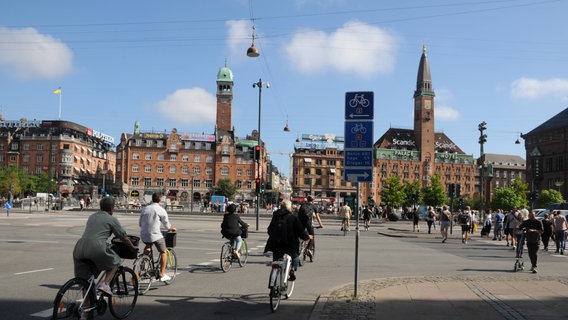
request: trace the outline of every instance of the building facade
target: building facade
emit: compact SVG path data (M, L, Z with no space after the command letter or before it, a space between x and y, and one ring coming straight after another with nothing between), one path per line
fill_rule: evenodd
M105 187L114 185L114 174L116 162L116 155L114 151L114 139L110 136L79 124L68 121L54 120L30 120L23 119L12 121L2 120L0 122L0 164L7 166L18 166L25 172L40 175L45 172L56 181L59 189L51 191L63 197L96 197Z
M386 187L385 183L388 177L395 174L401 177L403 183L420 181L421 187L427 186L434 175L439 175L442 184L447 185L453 183L461 185L461 194L473 196L475 185L475 160L473 156L465 154L448 136L441 132L435 132L435 99L429 63L424 46L419 64L416 87L414 94L414 129L389 128L377 141L374 145L374 158L373 179L372 183L362 184L361 195L362 199L371 198L380 201L381 191Z
M253 158L253 149L258 143L258 133L254 131L244 139L238 138L232 125L231 113L233 94L233 72L226 66L219 69L217 76L217 110L215 131L213 134L181 133L175 128L169 133L143 132L138 129L139 125L135 124L135 130L133 134L123 133L117 149L117 180L124 194L131 199L139 199L147 202L153 192L164 192L169 198L182 204L208 202L211 198L219 180L228 179L237 186L236 201L253 201L256 197L256 178L266 178L266 148L262 148L261 158L258 163Z
M527 174L526 181L528 182L530 191L538 191L548 189L554 189L560 191L565 200L568 195L568 166L566 162L568 159L568 108L567 108L529 132L520 136L525 140L525 145L527 169Z
M522 157L515 155L509 155L485 153L479 161L483 161L485 176L483 180L485 185L484 189L484 200L489 203L493 198L493 191L498 188L505 187L510 187L514 181L519 180L523 183L526 183L526 162ZM479 186L481 182L479 168L476 168L476 193L480 193L480 188Z

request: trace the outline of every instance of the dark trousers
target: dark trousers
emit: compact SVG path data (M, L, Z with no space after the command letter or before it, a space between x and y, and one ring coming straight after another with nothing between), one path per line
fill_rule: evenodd
M538 244L531 244L527 243L528 252L532 267L535 268L537 267L537 254L539 246Z
M543 233L542 236L542 241L545 249L547 249L549 244L549 241L551 237L551 234L545 233Z

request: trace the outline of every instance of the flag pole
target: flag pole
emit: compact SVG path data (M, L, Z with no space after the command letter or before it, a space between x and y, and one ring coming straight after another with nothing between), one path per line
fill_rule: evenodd
M59 116L58 120L61 120L61 112L62 96L62 91L60 91L59 94Z

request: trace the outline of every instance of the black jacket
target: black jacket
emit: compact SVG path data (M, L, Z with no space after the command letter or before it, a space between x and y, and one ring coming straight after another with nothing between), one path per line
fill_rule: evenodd
M268 231L269 237L264 251L281 252L286 253L290 255L295 254L299 254L299 239L305 240L309 240L309 235L306 229L298 218L289 211L282 208L274 213L271 221L268 227ZM288 233L286 243L276 243L272 240L270 235L274 233L280 217L282 215L285 220L287 227L286 229Z
M246 228L247 224L243 221L242 221L239 215L235 213L225 213L223 219L221 226L221 232L223 236L228 239L231 239L241 235L242 231L241 230L241 226Z

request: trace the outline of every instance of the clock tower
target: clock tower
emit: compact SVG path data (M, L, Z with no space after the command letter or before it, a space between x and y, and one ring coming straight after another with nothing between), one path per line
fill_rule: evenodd
M423 165L423 169L421 175L422 185L426 185L433 171L435 152L434 139L435 135L434 120L434 100L435 94L432 87L432 82L428 59L426 55L426 46L423 45L422 55L420 60L417 78L416 89L414 93L414 130L416 147L420 152L421 161Z
M217 77L217 93L216 95L217 99L216 122L216 130L230 131L232 127L232 118L231 114L232 110L233 86L233 74L231 70L225 65L224 67L220 68Z

